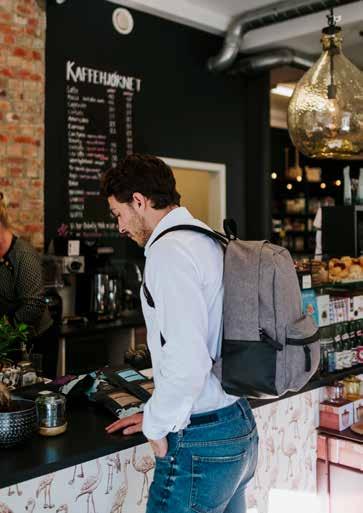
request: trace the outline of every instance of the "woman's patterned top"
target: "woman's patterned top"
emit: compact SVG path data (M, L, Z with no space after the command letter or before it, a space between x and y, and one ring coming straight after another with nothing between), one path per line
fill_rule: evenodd
M41 259L39 255L33 247L25 241L14 236L10 247L6 254L0 260L0 316L7 315L9 319L28 324L31 328L31 336L37 336L43 333L47 328L51 326L52 321L43 296L42 277Z

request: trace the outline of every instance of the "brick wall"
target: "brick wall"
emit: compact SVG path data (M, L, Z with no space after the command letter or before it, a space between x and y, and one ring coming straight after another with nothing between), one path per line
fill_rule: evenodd
M11 221L14 231L31 242L36 248L42 248L43 243L44 207L43 193L44 189L44 74L45 21L44 0L0 0L0 189L4 194L8 204Z

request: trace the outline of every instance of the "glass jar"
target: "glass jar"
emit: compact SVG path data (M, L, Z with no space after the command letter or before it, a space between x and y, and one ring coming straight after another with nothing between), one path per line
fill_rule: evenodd
M64 395L47 391L40 391L35 401L37 410L39 427L39 434L46 436L54 436L62 433L67 429L66 414L66 399Z
M37 382L37 377L35 369L32 367L32 363L29 361L23 360L25 361L21 361L17 364L20 369L19 384L20 387L27 386L31 385Z
M355 376L348 376L347 378L343 380L343 382L345 390L344 394L346 399L349 400L354 400L359 399L360 395L360 386L361 380Z
M336 381L326 387L327 395L327 399L328 401L333 403L338 402L342 400L344 395L344 384L338 381Z

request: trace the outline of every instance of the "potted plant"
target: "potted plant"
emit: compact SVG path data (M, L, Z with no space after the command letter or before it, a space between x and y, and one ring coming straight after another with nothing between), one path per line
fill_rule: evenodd
M13 362L9 357L10 353L16 351L25 347L27 342L29 333L28 326L24 323L16 323L15 321L13 326L5 315L0 320L0 372L4 366Z
M37 427L37 419L35 405L33 401L26 400L19 398L11 397L10 391L5 383L0 383L0 447L9 447L25 440L31 436ZM9 356L12 352L24 348L28 337L28 326L23 323L18 323L10 324L5 315L0 321L0 370L4 376L4 371L12 362Z

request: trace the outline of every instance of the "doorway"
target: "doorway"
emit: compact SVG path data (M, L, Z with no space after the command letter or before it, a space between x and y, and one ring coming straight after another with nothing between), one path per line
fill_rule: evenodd
M212 228L219 231L223 230L223 221L226 216L226 168L225 164L194 161L176 159L160 157L163 161L171 167L176 180L176 187L181 196L181 206L185 206L191 213L195 217L204 222Z

